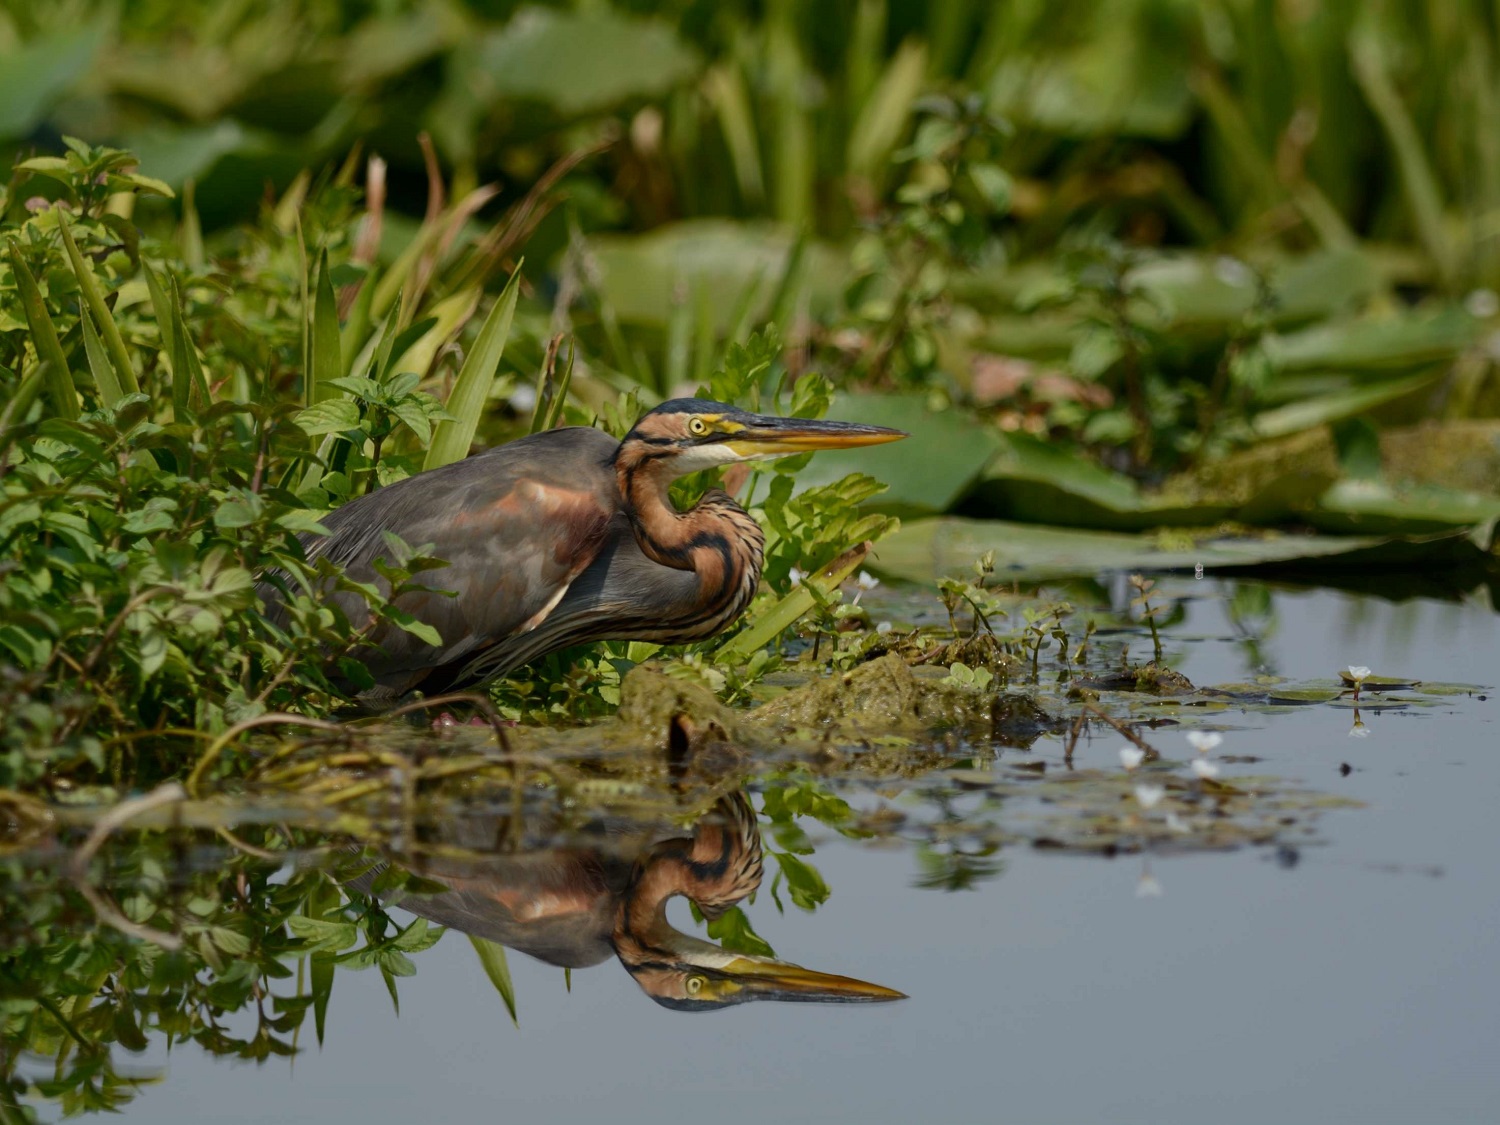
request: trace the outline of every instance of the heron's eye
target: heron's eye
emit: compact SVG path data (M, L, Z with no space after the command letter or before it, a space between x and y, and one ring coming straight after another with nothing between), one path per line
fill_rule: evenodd
M700 437L706 435L709 431L709 426L703 419L695 416L689 419L688 424L688 430L691 435Z
M698 976L690 976L686 982L686 990L690 996L696 996L702 989L705 982L705 978Z

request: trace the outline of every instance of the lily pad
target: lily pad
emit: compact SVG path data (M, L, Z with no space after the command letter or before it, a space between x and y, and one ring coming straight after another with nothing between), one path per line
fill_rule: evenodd
M908 522L878 545L872 567L889 576L925 583L938 576L967 573L976 558L993 550L997 575L1001 580L1040 581L1114 571L1220 569L1242 570L1274 566L1396 566L1482 562L1488 554L1465 530L1421 537L1330 536L1277 534L1233 537L1210 531L1197 538L1078 530L1009 522L948 517Z
M923 395L856 395L840 394L829 409L830 418L893 427L907 431L911 436L897 444L852 449L818 456L796 477L799 489L834 482L850 472L865 472L889 484L888 490L875 498L871 506L907 518L939 514L952 508L1002 447L1002 437L989 427L952 411L929 412Z

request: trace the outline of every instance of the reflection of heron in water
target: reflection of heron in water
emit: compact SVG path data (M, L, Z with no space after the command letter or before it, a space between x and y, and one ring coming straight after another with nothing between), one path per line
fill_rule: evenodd
M756 889L762 878L762 849L756 815L742 790L723 798L694 827L692 836L659 840L634 857L582 846L519 856L495 856L473 861L432 860L419 866L420 875L449 885L452 891L407 897L401 907L428 919L530 955L548 963L571 968L598 964L614 954L646 993L663 1006L684 1010L707 1010L753 1000L864 1002L904 998L900 992L854 979L812 971L774 959L731 952L676 930L666 918L666 902L677 894L688 897L708 919L717 918ZM353 883L368 890L369 873Z

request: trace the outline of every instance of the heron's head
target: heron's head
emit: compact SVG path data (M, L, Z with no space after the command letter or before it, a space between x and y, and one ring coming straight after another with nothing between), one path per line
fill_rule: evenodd
M673 477L731 463L786 456L822 449L834 449L888 443L908 436L905 432L887 427L828 420L811 420L754 414L729 405L705 399L671 399L642 416L621 443L620 454L636 463L658 460Z
M617 949L622 961L645 993L662 1006L683 1011L707 1011L747 1002L765 1000L832 1003L865 1003L905 999L905 994L883 986L843 976L817 972L769 958L729 952L716 945L676 933L668 949L651 950L653 956L638 962L628 958L625 950Z

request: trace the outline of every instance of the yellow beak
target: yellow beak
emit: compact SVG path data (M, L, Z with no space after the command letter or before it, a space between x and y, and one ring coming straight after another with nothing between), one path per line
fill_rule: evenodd
M824 449L848 448L888 443L909 436L906 432L886 427L830 420L812 420L756 415L735 438L724 443L738 456L744 458L782 456Z
M842 976L817 972L792 964L761 959L739 958L724 967L723 972L750 994L746 999L792 1001L850 1003L890 1001L907 998L904 993L876 984Z

